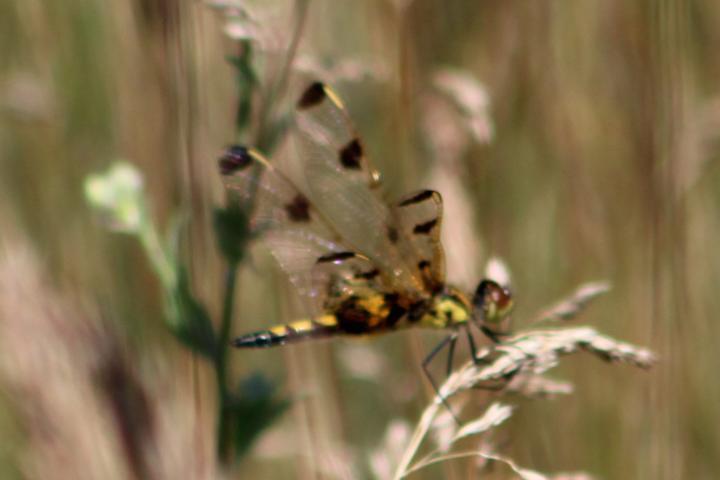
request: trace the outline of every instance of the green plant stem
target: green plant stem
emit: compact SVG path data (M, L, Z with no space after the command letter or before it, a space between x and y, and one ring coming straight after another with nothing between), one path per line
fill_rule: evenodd
M160 278L163 286L168 292L176 287L178 279L177 271L171 258L169 258L154 225L150 220L145 205L143 205L142 218L138 235L142 245L146 252L154 269Z
M238 265L235 261L228 264L225 276L225 283L222 315L217 347L216 370L219 408L217 433L218 458L224 463L229 465L232 461L232 448L233 444L231 424L231 410L228 402L231 397L228 387L227 368L227 361L234 305L234 295L236 287ZM284 90L292 63L297 51L306 17L309 0L296 0L296 23L292 40L279 80L271 91L271 97ZM262 149L268 147L266 130L270 101L264 103L259 114L257 138L256 145ZM249 62L251 54L250 45L246 44L244 51L244 60ZM248 96L252 94L251 90L244 93ZM253 211L251 206L248 211Z
M218 448L218 457L225 463L232 463L232 443L230 423L230 409L228 403L230 396L227 379L227 358L234 306L234 296L237 280L237 263L230 263L226 269L222 315L217 348L216 369L219 407L218 424L217 428L218 434L217 444Z

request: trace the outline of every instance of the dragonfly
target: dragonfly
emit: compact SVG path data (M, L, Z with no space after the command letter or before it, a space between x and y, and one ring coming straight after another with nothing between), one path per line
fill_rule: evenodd
M451 374L454 348L459 335L464 331L474 360L477 351L471 330L475 326L495 343L508 333L508 317L513 301L510 289L490 279L482 279L472 296L446 283L444 251L440 241L443 207L441 194L433 189L416 191L393 202L387 202L381 190L380 174L372 165L344 104L336 92L325 83L315 82L307 87L297 100L294 118L296 157L302 174L295 178L253 148L242 145L229 146L219 160L219 170L225 187L250 209L251 229L259 234L310 309L311 317L239 336L232 343L237 348L264 348L289 344L305 340L340 336L353 337L375 335L413 328L447 330L448 334L424 359L422 367L434 390L439 390L430 373L429 365L439 352L448 347L447 374Z

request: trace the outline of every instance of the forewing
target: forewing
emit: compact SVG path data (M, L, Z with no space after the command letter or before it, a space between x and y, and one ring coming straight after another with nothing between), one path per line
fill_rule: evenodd
M344 105L337 94L328 86L320 82L315 82L304 91L297 103L296 121L298 129L302 134L301 139L306 141L302 147L308 159L319 163L345 177L364 184L371 189L378 188L380 181L379 172L373 167L366 154L363 143Z
M219 163L226 187L239 195L252 213L252 231L263 233L273 254L302 295L313 299L313 305L321 309L332 309L334 299L346 297L352 292L370 290L404 294L411 298L426 297L435 293L444 286L444 257L439 238L442 215L442 200L437 192L423 191L407 197L389 208L378 194L379 176L366 157L362 143L337 95L324 84L314 83L305 91L297 105L298 161L304 173L307 195L297 185L254 150L233 146Z
M343 105L335 93L328 87L320 83L313 83L303 94L298 102L296 119L298 155L302 162L310 196L321 210L323 215L353 249L365 255L382 270L386 288L412 294L421 294L423 286L418 276L412 273L412 265L408 264L394 244L394 219L390 210L380 197L377 191L379 176L367 158L363 145Z

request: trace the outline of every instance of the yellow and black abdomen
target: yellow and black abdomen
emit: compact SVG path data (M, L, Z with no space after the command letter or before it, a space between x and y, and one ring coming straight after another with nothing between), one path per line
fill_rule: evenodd
M310 338L321 338L331 336L339 332L338 324L335 315L325 315L312 320L301 320L287 324L274 326L269 329L246 334L236 338L233 342L233 346L240 348L264 348L281 345Z
M348 335L366 335L386 332L394 329L402 317L406 315L407 310L397 303L397 296L393 295L374 294L366 296L351 296L338 303L333 312L310 320L302 320L283 325L279 325L268 329L240 336L233 341L234 346L240 348L261 348L287 344L296 341L312 338L323 338L339 334Z
M352 295L343 299L336 304L331 313L309 320L303 320L240 336L234 340L233 345L240 348L259 348L276 346L311 338L322 338L337 335L348 335L355 336L380 334L403 328L419 327L439 329L452 327L467 322L470 313L463 298L452 294L442 295L429 300L415 301L394 293L374 293L366 296Z

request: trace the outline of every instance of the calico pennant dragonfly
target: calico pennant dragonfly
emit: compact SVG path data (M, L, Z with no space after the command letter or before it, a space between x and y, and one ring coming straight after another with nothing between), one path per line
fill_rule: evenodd
M494 341L506 334L507 316L512 305L512 297L508 289L489 279L481 280L472 298L446 283L444 254L440 239L442 216L442 197L437 191L421 190L391 203L385 202L380 191L380 177L366 156L364 147L340 98L326 84L315 82L305 90L296 105L295 125L302 177L297 181L253 148L237 145L229 147L218 163L224 186L251 206L251 227L262 234L266 244L299 292L311 305L313 317L239 336L233 343L236 348L252 348L277 346L308 339L341 335L352 336L379 334L414 327L451 330L449 334L426 358L422 366L437 391L428 369L429 361L443 348L449 346L448 374L452 367L452 355L459 332L465 331L473 356L476 350L469 327L476 326Z

